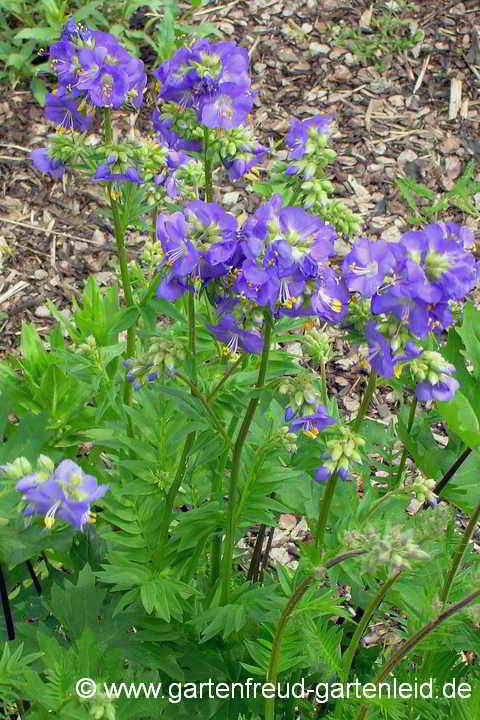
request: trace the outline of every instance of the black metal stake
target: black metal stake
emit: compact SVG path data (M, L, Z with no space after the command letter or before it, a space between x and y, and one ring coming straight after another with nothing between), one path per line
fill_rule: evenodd
M3 571L0 564L0 594L2 603L6 626L8 638L10 640L15 640L15 631L14 624L9 601L8 596L8 592Z

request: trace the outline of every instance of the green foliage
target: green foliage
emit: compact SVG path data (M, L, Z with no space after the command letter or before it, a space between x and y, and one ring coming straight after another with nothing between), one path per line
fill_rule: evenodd
M379 69L384 69L382 58L388 54L393 54L413 48L424 39L425 33L413 25L411 20L403 19L396 14L396 10L401 11L403 3L395 9L387 8L385 2L373 7L373 12L368 26L372 32L367 34L363 33L361 29L344 23L334 26L330 30L336 43L340 45L348 43L352 51L366 65L373 65Z
M466 165L462 174L455 182L450 191L437 195L425 185L410 178L396 178L395 183L401 197L408 207L415 215L406 217L406 221L413 225L420 225L426 222L436 222L441 214L454 207L458 208L466 214L476 218L480 215L473 196L480 191L480 183L474 179L477 164L472 160Z

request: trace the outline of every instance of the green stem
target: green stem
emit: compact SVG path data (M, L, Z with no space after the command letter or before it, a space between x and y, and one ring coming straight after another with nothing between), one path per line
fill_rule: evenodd
M321 374L321 388L323 404L328 408L328 394L327 390L326 369L326 362L322 359L320 364Z
M212 166L211 159L208 155L209 143L209 132L207 128L204 128L204 161L205 183L205 194L207 202L213 202L213 189Z
M177 469L175 477L168 492L164 508L162 521L159 533L159 553L163 550L162 545L168 541L168 532L171 520L175 499L184 477L186 470L190 453L196 438L196 431L192 431L186 437L182 453ZM191 383L195 386L197 381L196 376L196 343L195 320L195 301L194 294L191 290L188 294L188 302L187 306L188 314L188 347L191 366Z
M243 359L241 354L238 359L233 363L229 367L220 380L214 387L207 397L206 400L209 404L211 401L221 388L226 381L233 373L236 370Z
M343 679L346 683L350 671L351 665L361 639L370 621L373 614L384 598L390 588L400 575L402 571L397 571L380 587L376 595L373 596L363 615L361 620L358 624L348 647L342 659L343 669Z
M175 376L187 384L191 390L191 394L199 399L205 409L206 413L210 416L218 431L222 436L228 447L231 443L231 439L227 434L222 423L208 403L207 400L199 390L197 386L185 376L181 373L175 371Z
M125 302L128 308L134 305L134 301L129 278L128 269L128 257L125 245L125 229L124 224L121 220L119 215L117 203L113 195L113 182L107 182L107 193L113 217L116 245ZM103 115L103 121L104 141L106 145L113 143L113 131L111 119L111 110L105 107ZM127 359L135 356L135 327L132 326L127 329ZM132 384L127 380L125 380L124 391L124 404L130 405L132 390ZM128 416L128 425L129 435L133 437L133 428L130 416Z
M362 400L362 402L357 415L355 419L352 424L352 430L357 431L362 421L368 410L372 398L375 390L376 384L377 375L376 371L372 367L370 374L366 390Z
M197 382L196 355L196 330L195 307L195 296L193 291L188 292L188 326L189 324L188 332L189 354L191 365L191 377L192 381L196 386Z
M272 683L276 686L279 668L279 664L285 631L289 620L303 596L312 583L317 579L313 574L306 577L298 586L289 600L281 615L276 627L269 664L267 672L266 681ZM349 558L365 554L367 550L352 550L337 556L328 561L324 566L327 570ZM275 697L265 699L265 720L275 720Z
M242 451L259 401L258 397L254 397L250 401L237 436L233 451L229 490L229 495L227 513L227 522L223 560L222 595L222 604L227 604L229 593L232 569L235 529L235 512L237 485L240 474L241 458ZM257 389L263 386L266 374L271 337L272 321L269 311L265 311L264 320L264 342L259 372L256 384Z
M319 553L323 548L325 531L328 517L334 495L336 485L338 478L337 468L335 468L334 472L330 475L323 495L320 502L319 515L315 537L315 547Z
M407 430L407 434L410 434L413 425L417 404L417 397L414 395L411 403L408 421ZM403 472L408 454L408 450L406 445L404 445L397 476L397 485L400 484Z
M480 516L480 502L471 517L462 537L460 544L454 556L452 564L444 585L440 598L445 607L451 587L455 577L463 558L470 539L474 532Z
M212 539L211 560L211 587L214 587L220 575L221 554L222 542L222 538L219 533L215 533ZM227 448L219 458L218 465L214 473L212 484L212 497L220 496L223 486L223 482L226 464L228 459L228 450ZM228 433L229 439L233 437L239 418L237 415L233 415L228 429Z
M468 605L480 595L480 587L465 597L460 601L443 612L434 619L425 625L413 636L404 643L400 649L392 653L390 659L377 674L373 680L373 684L377 685L385 680L391 672L412 649L426 636L436 629L437 626L454 614ZM371 706L363 704L360 708L355 720L365 720Z

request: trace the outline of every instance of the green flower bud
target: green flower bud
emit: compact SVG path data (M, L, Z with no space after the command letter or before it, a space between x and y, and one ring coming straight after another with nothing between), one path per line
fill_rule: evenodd
M8 478L14 480L18 480L23 477L32 473L33 469L29 461L23 456L17 458L11 463L6 464L3 468L3 472L7 475Z

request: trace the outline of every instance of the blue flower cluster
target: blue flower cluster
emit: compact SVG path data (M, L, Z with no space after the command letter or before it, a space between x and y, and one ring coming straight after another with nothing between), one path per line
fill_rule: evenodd
M218 128L231 129L242 123L247 117L253 106L254 94L251 90L251 83L248 71L248 53L246 49L231 42L210 43L207 39L201 39L188 48L179 49L170 60L164 61L154 73L160 84L159 99L176 103L185 108L192 108L196 114L197 121L208 128Z
M183 212L158 215L156 231L164 253L163 267L168 271L157 290L157 297L173 300L201 285L211 285L213 301L223 319L217 329L210 327L211 331L235 353L238 348L253 352L261 352L262 344L258 331L265 308L275 316L319 316L331 322L340 322L347 312L348 292L345 284L326 262L333 253L335 233L332 227L299 208L284 206L280 195L275 195L246 220L241 229L237 230L236 219L216 204L196 200L186 204ZM246 322L252 332L246 337Z
M97 30L93 30L71 18L67 21L61 34L60 40L50 45L49 54L52 68L57 78L58 86L51 92L47 93L44 113L46 118L58 126L59 130L73 130L86 133L92 126L95 107L119 108L128 103L139 109L142 104L147 78L142 61L131 56L118 42L114 36ZM48 173L55 178L61 178L65 171L65 166L63 162L50 156L46 148L39 148L30 153L33 164L39 171ZM109 178L95 176L96 180Z
M371 298L371 311L374 316L386 316L386 320L381 318L368 320L365 330L369 348L369 359L376 372L385 377L392 377L396 364L416 359L424 353L414 340L423 338L431 331L439 332L452 324L451 303L463 299L477 282L478 270L474 258L467 250L473 246L473 232L467 228L450 222L431 224L419 231L409 231L403 234L398 242L388 243L381 240L372 244L365 238L358 239L352 250L344 259L342 269L348 289ZM416 395L423 400L435 397L434 384L424 377ZM442 400L451 397L458 386L455 382L449 384L450 391L442 394ZM445 367L442 374L451 374L453 369Z
M87 474L72 460L64 460L55 468L51 458L41 455L37 462L36 472L26 458L17 458L14 462L4 466L0 466L0 470L8 477L16 481L16 490L22 493L23 500L27 502L24 512L24 516L43 515L46 528L51 529L58 517L82 530L85 524L95 520L91 512L91 504L103 496L109 489L108 485L98 485L95 477Z
M49 53L52 67L57 76L59 87L55 96L72 100L82 99L85 106L121 108L127 102L138 108L142 105L146 79L143 62L131 56L118 42L114 36L97 30L93 30L70 19L64 27L60 40L50 46ZM71 128L82 130L86 128L73 122ZM59 110L56 116L60 119Z

